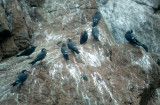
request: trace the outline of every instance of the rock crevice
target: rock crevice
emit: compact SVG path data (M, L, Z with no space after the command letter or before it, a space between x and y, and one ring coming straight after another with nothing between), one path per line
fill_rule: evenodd
M0 25L0 42L1 40L0 48L1 52L0 59L1 61L3 57L4 58L12 56L18 53L20 49L21 50L22 50L28 47L32 42L31 40L33 35L33 28L31 22L32 24L31 20L29 25L25 22L29 22L29 20L23 17L26 17L26 14L22 10L26 8L20 8L19 2L16 0L11 1L7 0L2 0L4 1L0 3L1 4L0 7L1 14ZM8 45L7 47L6 49L6 45Z

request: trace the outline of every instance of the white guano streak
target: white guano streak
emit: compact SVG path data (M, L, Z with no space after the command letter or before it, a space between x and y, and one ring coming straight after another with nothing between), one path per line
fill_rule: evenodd
M101 75L97 72L93 72L95 73L91 74L92 77L94 82L94 85L97 86L100 93L103 94L103 88L108 92L110 96L114 101L115 105L119 105L118 104L116 100L113 96L113 95L107 86L104 80L101 79L103 79ZM99 81L97 77L101 78L100 79Z

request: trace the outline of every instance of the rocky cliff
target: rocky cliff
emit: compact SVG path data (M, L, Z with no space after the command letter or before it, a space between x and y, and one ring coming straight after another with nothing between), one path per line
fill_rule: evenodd
M1 58L3 58L14 55L20 50L22 50L32 44L37 45L36 51L32 54L30 60L26 57L15 57L15 56L5 59L0 62L0 76L1 80L0 95L0 105L69 105L160 105L160 90L159 85L160 81L159 54L159 34L160 30L159 27L160 17L158 4L160 4L158 0L142 0L144 1L136 0L55 0L1 0L0 10L1 15L0 24L0 37L1 45L0 50ZM81 53L79 55L69 51L69 61L65 61L60 51L61 43L67 43L67 38L70 38L77 43L78 48ZM130 29L134 29L134 35L143 43L147 45L149 49L148 53L141 47L130 45L124 38L124 33ZM32 71L22 86L20 90L11 87L10 85L16 78L18 73L24 69ZM96 11L100 11L102 16L102 17L97 27L100 33L99 40L101 41L95 41L92 35L92 16ZM38 62L32 66L28 64L30 62L35 58L42 48L48 49L47 55L42 64ZM83 45L79 44L81 32L86 31L88 32L89 36L87 43Z
M14 55L18 53L19 50L22 50L26 48L32 43L31 40L33 35L32 30L33 32L32 23L30 19L27 15L28 15L27 10L26 12L24 8L23 10L23 6L21 6L20 2L16 0L1 0L0 3L0 12L1 16L0 23L0 60L3 58L9 57Z
M158 61L156 60L160 59L160 55L159 54L160 50L159 45L160 47L160 36L159 38L160 28L159 30L160 24L160 1L158 0L118 0L97 0L99 7L100 11L101 11L105 21L112 35L114 36L115 40L118 44L125 43L126 43L126 41L124 37L123 37L126 31L131 29L134 30L134 34L137 38L141 40L142 43L146 44L149 48L149 53L153 55L151 56L154 58L159 58L155 60Z

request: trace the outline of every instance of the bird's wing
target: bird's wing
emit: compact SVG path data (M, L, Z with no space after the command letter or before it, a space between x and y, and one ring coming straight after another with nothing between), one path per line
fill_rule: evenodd
M35 60L38 61L43 59L44 57L44 53L42 52L38 54Z
M74 49L77 49L77 47L76 43L73 43L72 46Z
M80 40L81 39L84 37L82 32ZM72 43L76 44L73 42L72 42Z
M18 78L17 76L16 82L18 83L23 79L24 73L19 73Z
M63 47L62 46L61 51L63 54L68 54L68 50L67 47Z
M76 43L72 42L70 42L66 45L68 45L68 48L74 50L76 47Z
M141 45L141 43L133 36L132 35L132 39L137 45Z

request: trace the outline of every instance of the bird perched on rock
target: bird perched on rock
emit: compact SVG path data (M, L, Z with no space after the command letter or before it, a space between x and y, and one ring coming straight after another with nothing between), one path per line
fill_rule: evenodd
M21 86L23 82L27 79L27 74L28 76L27 72L30 72L26 70L22 70L21 73L20 72L15 82L11 84L13 87L17 85L18 83L19 85L20 86Z
M80 44L82 44L86 42L87 42L88 38L88 34L87 31L85 31L81 33L80 42Z
M45 57L47 53L45 48L42 48L41 51L33 61L28 64L30 64L34 65L37 61L42 61Z
M20 54L15 57L24 56L29 56L30 55L35 51L36 47L37 46L31 46L31 47L27 49Z
M82 74L82 78L86 81L88 81L88 77L84 74Z
M126 32L125 36L126 40L130 42L131 44L141 46L148 52L148 47L140 42L132 35L133 31L134 30L130 30Z
M98 39L99 35L99 30L95 27L93 27L92 30L92 34L95 40L98 41L99 41L99 37Z
M81 53L79 52L77 46L75 45L77 44L71 41L73 40L69 39L68 38L67 44L68 48L74 52L76 52L77 54Z
M99 22L99 21L101 18L101 13L97 11L92 17L92 22L93 20L92 27L93 27L97 26Z
M65 60L69 60L68 53L68 49L66 45L66 44L63 43L61 47L61 52L63 55L65 59Z
M130 42L131 44L135 45L139 45L140 47L141 43L132 35L133 31L134 30L129 30L131 31L127 31L125 35L126 40Z

